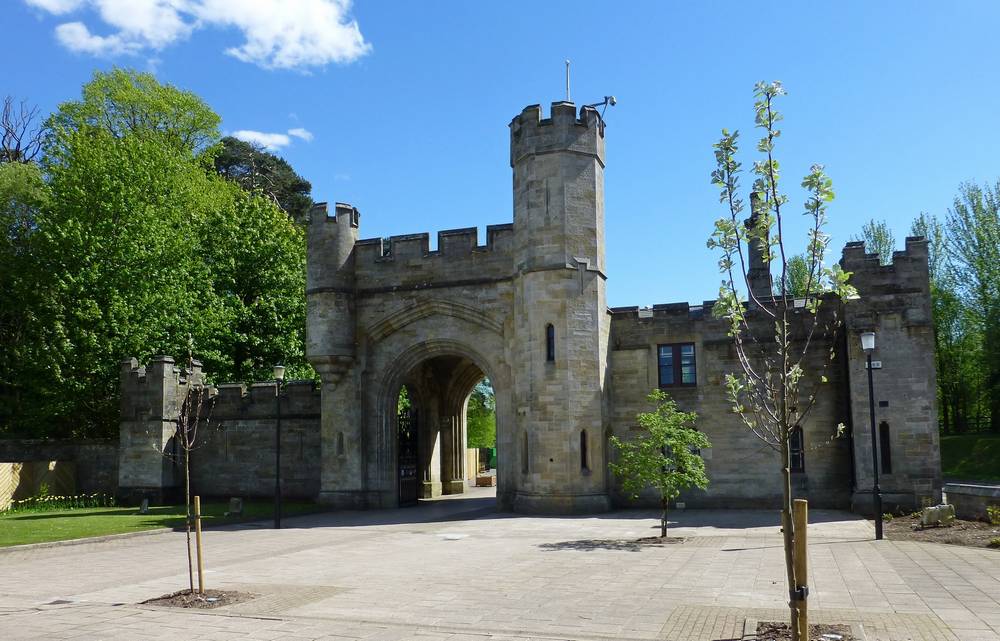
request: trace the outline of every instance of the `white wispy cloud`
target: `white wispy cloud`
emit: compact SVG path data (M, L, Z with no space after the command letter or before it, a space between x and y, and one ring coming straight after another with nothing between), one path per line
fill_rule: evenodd
M98 56L111 56L129 53L136 53L141 47L117 35L103 36L92 34L82 22L69 22L57 26L55 32L57 40L64 46L73 51Z
M146 50L157 51L187 37L196 30L211 27L238 30L244 39L242 44L224 49L228 55L267 69L308 69L334 63L347 64L367 54L372 47L365 40L357 21L350 17L351 0L212 0L23 0L29 5L55 15L63 15L89 7L112 32L105 35L94 32L81 21L65 22L56 27L57 40L70 50L81 53L108 56L139 53Z
M289 135L283 133L269 132L263 132L251 130L239 130L232 132L232 136L241 140L254 144L259 145L271 151L277 151L287 146L291 143L291 139Z
M60 15L77 9L82 4L83 0L25 0L26 4L33 7L38 8L56 15Z
M261 146L270 151L277 151L289 146L293 142L292 138L298 138L306 142L311 142L314 137L312 133L306 129L302 128L293 128L284 133L278 132L265 132L253 130L238 130L231 133L232 136L244 141Z

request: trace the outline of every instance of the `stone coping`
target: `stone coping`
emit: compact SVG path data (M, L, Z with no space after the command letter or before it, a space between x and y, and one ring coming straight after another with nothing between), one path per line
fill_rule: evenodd
M973 484L959 483L946 483L942 490L947 494L959 494L981 496L996 498L1000 498L1000 485Z

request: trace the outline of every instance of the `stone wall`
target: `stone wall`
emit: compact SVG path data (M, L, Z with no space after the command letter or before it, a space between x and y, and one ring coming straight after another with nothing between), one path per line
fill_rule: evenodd
M844 270L853 274L849 282L857 288L859 297L845 305L849 362L849 395L854 436L855 482L854 508L862 512L871 513L873 477L871 424L866 359L860 343L860 332L875 331L877 340L872 359L881 363L881 369L873 369L877 430L884 422L889 435L891 471L880 470L880 482L885 510L919 508L926 500L935 505L940 502L942 485L940 459L933 329L929 288L927 241L920 238L906 238L906 250L894 252L891 264L881 266L878 255L866 253L862 242L847 243L841 263ZM880 460L885 461L886 453L881 451L881 436L877 435Z
M989 520L987 508L993 506L1000 508L1000 485L983 485L960 483L947 483L943 490L946 497L946 502L954 506L957 518L971 520Z
M226 496L259 497L273 496L275 484L277 410L274 383L256 383L248 387L242 384L224 384L218 386L218 393L204 428L200 433L201 445L192 454L192 486L194 491L206 496ZM320 468L319 443L320 395L317 386L311 381L290 381L283 386L281 402L281 461L282 495L287 498L314 499L319 491Z
M260 497L273 495L275 486L277 407L274 382L250 384L224 384L204 387L196 445L191 454L191 481L193 493L208 497ZM171 357L161 356L153 359L148 366L141 367L135 359L124 361L122 369L122 412L118 474L118 496L129 504L146 497L155 503L179 499L183 481L182 452L175 442L175 431L181 405L191 389L204 384L199 364L191 373L178 368ZM283 386L281 398L282 493L289 498L314 499L319 491L320 473L320 393L313 381L290 381Z
M0 461L9 462L40 461L69 461L75 463L75 488L77 493L88 493L103 492L114 494L117 488L118 476L117 445L114 441L102 439L76 440L3 439L0 443Z
M662 388L684 410L698 413L697 428L706 434L714 447L702 451L710 484L707 490L691 490L678 498L690 507L778 507L782 496L779 453L754 436L733 411L726 395L725 374L741 372L732 339L727 336L727 323L711 317L712 300L692 307L688 303L656 305L641 318L637 308L613 308L610 375L611 433L623 439L631 438L638 427L634 416L651 408L645 397L659 385L657 345L694 343L697 385ZM828 361L830 343L842 340L839 331L816 337L803 368L826 375L828 383L818 385L817 402L803 423L805 454L804 472L792 474L793 495L809 499L813 507L848 507L851 495L851 452L849 435L834 439L838 424L850 419L843 390L845 385L844 356L841 349L833 362ZM799 346L809 323L808 313L801 309L792 311L793 334ZM773 343L773 324L752 313L750 319L762 340ZM830 301L823 320L828 320L839 301ZM617 504L627 502L612 479ZM642 503L652 503L654 496L646 496Z

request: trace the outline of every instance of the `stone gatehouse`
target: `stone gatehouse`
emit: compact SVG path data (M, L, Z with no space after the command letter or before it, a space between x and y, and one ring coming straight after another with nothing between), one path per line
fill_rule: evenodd
M682 497L688 506L752 507L779 504L778 456L753 437L730 410L724 394L724 375L739 366L724 324L711 316L712 301L609 309L606 300L604 201L605 125L595 109L557 101L545 119L539 105L526 107L510 124L510 164L513 170L513 223L489 226L482 245L475 227L439 232L434 252L427 233L361 240L361 214L349 204L316 205L308 229L307 354L323 383L291 385L281 411L293 421L282 445L300 457L289 490L339 507L392 507L412 498L464 492L465 409L474 385L488 376L496 394L498 505L501 509L545 513L601 511L625 502L607 468L610 435L628 436L650 390L661 386L686 410L695 411L714 447L703 451L711 486ZM941 486L926 242L912 237L885 267L859 243L848 243L840 260L861 298L854 301L831 300L823 307L845 323L821 339L837 348L815 407L805 422L795 456L794 491L822 507L865 507L872 475L866 371L858 333L873 329L878 333L876 389L883 492L889 505L939 501ZM194 481L205 494L267 494L273 481L274 386L219 386L216 430L201 455L214 471ZM172 399L201 373L182 374L169 360L161 359L142 369L132 360L123 367L123 411L120 483L123 492L161 489L172 483L171 471L148 455L148 434L167 444ZM411 395L412 411L401 417L396 402L404 384ZM848 425L845 436L830 440L839 422ZM817 367L828 354L819 347Z

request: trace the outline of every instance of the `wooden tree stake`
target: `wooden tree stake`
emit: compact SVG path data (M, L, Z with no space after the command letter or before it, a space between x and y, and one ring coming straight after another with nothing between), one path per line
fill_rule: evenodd
M200 496L194 496L194 510L196 534L197 565L198 575L198 589L200 595L205 593L203 571L202 541L201 532L201 521Z
M793 516L795 537L794 542L794 565L797 589L808 586L807 543L808 503L806 499L794 499L793 504ZM802 598L798 602L799 639L804 641L809 640L807 608L807 598Z

